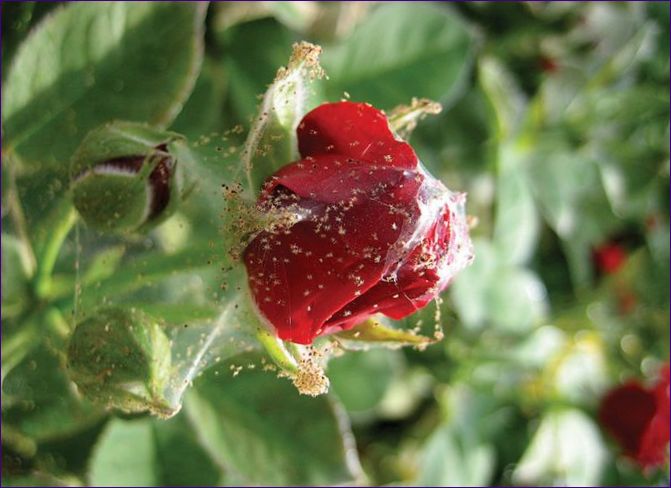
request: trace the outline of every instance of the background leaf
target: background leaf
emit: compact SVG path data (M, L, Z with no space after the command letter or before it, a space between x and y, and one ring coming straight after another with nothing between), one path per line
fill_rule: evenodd
M3 382L3 425L10 425L28 438L38 441L44 441L64 438L91 426L103 417L101 410L79 396L72 385L58 356L50 349L48 340L46 345L38 347L13 369L8 373Z
M236 25L228 29L219 35L219 43L223 51L227 53L225 67L230 79L230 89L227 100L238 122L246 124L256 114L260 99L268 86L272 83L278 67L286 64L291 54L291 45L298 40L296 35L272 18L266 18ZM262 46L255 43L261 34L268 42Z
M562 480L567 486L594 485L599 478L604 464L604 448L597 430L591 420L579 411L568 409L548 413L543 419L528 449L514 473L514 479L523 484L536 483L543 484L548 478L546 473L553 473L553 479Z
M349 412L363 412L375 408L383 398L394 377L398 374L398 370L403 366L402 358L398 351L379 349L360 352L349 352L338 358L333 359L329 362L327 371L333 390Z
M494 462L491 447L479 445L474 445L446 427L442 427L434 432L425 449L419 482L423 486L483 486L487 485L492 472Z
M422 453L420 467L416 484L428 486L485 486L490 484L494 469L496 457L494 446L487 441L500 425L500 413L492 410L492 405L486 397L478 395L465 385L457 385L445 392L441 398L447 417L434 431L427 441ZM481 422L472 422L477 418Z
M108 2L97 4L74 4L63 7L51 14L35 29L17 52L3 87L3 152L12 151L17 154L26 168L33 169L44 166L58 167L65 172L70 156L88 130L112 119L139 121L165 126L175 117L192 89L202 58L202 22L206 4Z
M207 455L188 426L183 414L167 421L162 421L146 418L131 420L114 419L107 424L93 452L89 469L89 481L96 486L132 486L145 485L152 486L195 485L205 486L218 484L222 476L222 471Z
M151 485L157 484L157 479L154 467L156 454L152 429L150 420L140 420L132 422L126 422L120 419L110 422L102 435L93 455L90 471L90 478L93 485L106 486L116 485L120 486Z
M353 34L341 43L326 50L322 63L331 81L327 86L333 100L341 98L345 90L357 101L365 101L381 108L389 109L414 97L421 97L444 102L452 101L463 88L472 57L472 36L465 24L456 13L442 5L428 3L410 4L384 4L376 8L366 20L354 30Z
M273 373L258 371L260 364L253 358L239 358L232 364L242 366L245 370L235 377L231 375L230 363L208 370L196 383L186 399L184 407L192 425L213 459L235 472L238 482L244 484L339 484L356 481L360 475L345 417L325 396L312 399L300 395L288 381L280 381ZM252 370L245 368L250 362L257 366Z

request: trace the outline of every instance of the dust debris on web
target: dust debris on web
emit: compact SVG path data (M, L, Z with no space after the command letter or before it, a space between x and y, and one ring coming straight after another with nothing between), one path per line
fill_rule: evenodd
M319 58L321 54L322 50L321 46L304 41L292 44L292 54L286 67L282 67L278 69L274 82L282 81L291 71L305 68L311 80L324 78L326 76L324 71L319 62Z
M222 230L225 246L233 262L239 262L245 248L260 232L264 231L272 235L288 232L290 228L306 216L306 211L295 205L278 206L270 202L261 208L246 198L244 187L238 183L233 184L221 184L222 194L225 201L224 210L222 217L225 224Z
M434 322L434 330L433 337L436 343L444 339L444 332L442 322L442 311L441 306L443 302L442 298L438 294L434 300L435 305Z
M304 351L298 363L298 370L291 378L293 384L301 394L315 397L327 393L330 386L330 382L324 371L322 364L328 352L326 349L322 350L309 346ZM286 373L281 373L280 376L286 375Z
M244 305L240 287L230 285L225 292L228 297L226 304L215 319L172 328L170 332L171 346L175 360L174 371L171 375L172 379L165 393L171 404L177 406L181 405L181 400L187 388L211 366L217 365L241 353L251 353L259 348L245 325L250 321L249 312ZM239 269L232 269L225 273L227 282L239 283L242 277ZM246 367L238 364L230 365L232 376L237 376Z

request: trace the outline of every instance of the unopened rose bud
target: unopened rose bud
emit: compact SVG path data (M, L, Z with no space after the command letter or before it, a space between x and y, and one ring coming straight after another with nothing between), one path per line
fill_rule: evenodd
M183 169L175 154L177 146L186 144L183 137L175 133L160 131L142 124L123 122L115 122L101 127L88 134L73 157L72 168L74 204L84 221L91 227L104 231L131 232L146 229L159 223L172 214L183 195Z
M149 411L162 416L170 416L176 412L163 395L168 382L171 363L170 342L157 321L141 311L116 308L105 308L99 310L92 316L80 322L73 333L68 351L68 364L71 377L83 394L93 401L130 412Z

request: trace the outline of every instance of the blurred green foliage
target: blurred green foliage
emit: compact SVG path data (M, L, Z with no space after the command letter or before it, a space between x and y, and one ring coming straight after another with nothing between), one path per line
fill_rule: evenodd
M644 472L618 456L618 449L600 429L594 415L603 390L629 377L651 377L669 354L669 3L524 3L404 4L291 2L213 3L206 9L186 4L83 4L2 3L3 129L2 200L2 401L3 485L326 484L523 485L668 484L669 469ZM443 102L443 113L423 120L410 139L423 163L452 189L468 192L468 213L474 217L475 262L453 282L441 307L446 339L424 351L379 349L348 353L330 362L331 395L315 399L301 398L289 383L260 370L258 357L222 355L188 390L181 413L168 421L106 410L82 398L68 378L65 355L73 321L101 304L131 306L160 317L170 328L197 328L220 314L230 292L222 289L222 184L239 180L239 148L265 89L289 57L292 42L304 39L324 46L323 65L330 78L315 84L315 101L349 97L389 110L418 96ZM67 161L87 131L113 118L151 122L189 137L199 185L175 215L145 237L103 237L79 226L69 234L57 226L67 185ZM596 268L593 250L606 243L617 243L628 257L613 274ZM431 306L401 324L431 328L435 311ZM64 241L48 282L43 282L55 235Z

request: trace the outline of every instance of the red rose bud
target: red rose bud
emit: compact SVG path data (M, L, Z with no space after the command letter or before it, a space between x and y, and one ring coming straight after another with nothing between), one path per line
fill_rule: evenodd
M621 245L614 243L606 243L596 248L593 253L593 259L597 269L600 273L607 274L613 274L623 265L627 257L626 250Z
M610 391L602 401L599 412L599 418L602 425L618 442L621 446L625 455L635 460L644 468L663 465L667 459L667 447L669 443L669 431L670 427L669 412L669 364L662 369L659 381L652 388L647 388L636 381L631 381Z
M383 113L365 103L339 102L322 105L306 115L297 127L298 145L302 159L283 167L267 181L259 198L258 206L267 213L280 209L298 216L298 221L287 227L263 230L246 248L243 256L254 301L281 339L308 345L318 336L349 329L378 312L398 320L425 306L443 290L455 275L472 260L472 249L464 213L465 195L453 193L424 169L409 144L395 138Z

